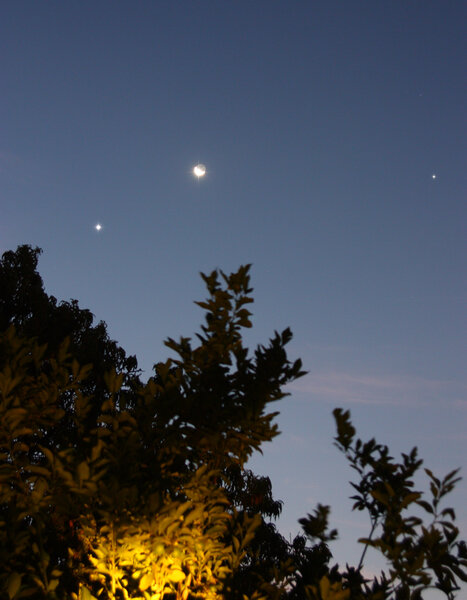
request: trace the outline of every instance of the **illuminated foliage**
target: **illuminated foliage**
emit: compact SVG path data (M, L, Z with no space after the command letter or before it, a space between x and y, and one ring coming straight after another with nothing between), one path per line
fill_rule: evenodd
M253 537L259 518L243 516L241 520L227 509L228 502L222 490L212 488L212 474L201 468L183 490L183 499L175 500L165 497L159 510L150 512L145 516L128 514L120 516L119 520L99 527L94 523L88 523L82 530L92 566L91 579L97 578L100 582L101 589L111 590L111 598L119 589L124 597L135 597L140 593L141 597L155 599L171 593L183 600L189 597L220 598L231 574L238 566L243 558L246 546Z

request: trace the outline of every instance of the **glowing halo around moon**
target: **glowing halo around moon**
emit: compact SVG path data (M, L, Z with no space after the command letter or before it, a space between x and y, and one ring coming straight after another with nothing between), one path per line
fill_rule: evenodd
M206 167L204 164L200 163L199 163L193 167L193 173L198 179L205 176L206 172Z

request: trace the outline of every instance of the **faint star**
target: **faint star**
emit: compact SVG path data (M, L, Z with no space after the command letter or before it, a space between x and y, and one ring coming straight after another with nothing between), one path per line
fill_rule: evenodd
M432 174L432 178L433 180L437 178L437 175L436 174Z

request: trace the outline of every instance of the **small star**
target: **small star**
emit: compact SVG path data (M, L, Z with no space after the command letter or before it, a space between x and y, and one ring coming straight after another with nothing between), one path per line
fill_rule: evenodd
M93 227L97 230L95 231L100 231L102 229L102 225L99 223L98 223Z
M437 177L437 175L436 174L432 174L432 178L434 181Z

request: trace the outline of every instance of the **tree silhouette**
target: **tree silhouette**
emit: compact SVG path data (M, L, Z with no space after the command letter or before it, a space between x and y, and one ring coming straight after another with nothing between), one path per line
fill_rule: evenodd
M279 517L283 503L273 498L270 478L256 476L246 466L249 456L278 434L271 403L284 398L284 386L303 374L300 361L290 362L285 349L292 336L288 328L251 353L243 344L242 330L250 325L249 265L228 276L219 270L203 276L209 297L198 304L205 312L205 321L195 339L167 340L166 345L175 356L155 365L153 377L141 383L136 360L109 338L105 323L93 324L93 315L74 300L59 303L45 292L37 267L39 249L23 246L4 254L0 263L0 599L107 600L134 598L149 600L229 599L388 600L419 600L426 589L434 586L451 600L459 588L458 580L466 581L467 549L455 524L455 511L440 504L459 479L455 470L440 480L428 470L430 498L413 489L413 475L422 467L415 448L397 463L383 444L358 439L348 413L336 408L336 444L360 479L354 483L354 509L369 512L369 536L361 540L363 552L357 566L332 565L331 545L338 533L328 528L330 507L320 505L300 521L304 533L288 543L270 520ZM368 547L381 552L390 566L380 576L368 581L362 573Z
M277 515L281 505L272 499L269 479L257 478L243 467L251 453L278 433L269 404L284 397L283 386L301 374L300 360L290 364L284 348L292 336L288 330L274 336L269 345L258 347L252 357L242 343L241 329L249 326L249 266L231 275L215 272L203 277L210 297L199 304L207 313L195 346L188 338L165 342L178 356L155 366L155 375L144 385L138 380L136 361L109 339L104 322L93 327L91 312L80 309L76 301L58 303L46 294L36 268L39 250L24 246L3 256L0 272L2 338L0 352L4 380L1 439L5 471L2 481L2 522L6 531L3 581L11 597L25 597L30 592L58 598L87 593L112 598L131 593L175 594L183 598L208 586L213 594L232 589L232 577L245 559L253 531L261 524L261 513ZM204 540L199 555L203 566L196 569L191 546L201 546L194 538ZM160 575L148 575L149 565L159 565ZM142 543L144 547L137 569L135 561ZM36 395L42 399L38 409L34 403ZM190 523L184 530L178 521Z

